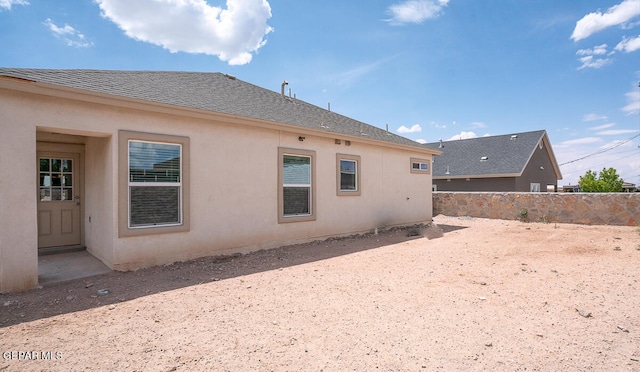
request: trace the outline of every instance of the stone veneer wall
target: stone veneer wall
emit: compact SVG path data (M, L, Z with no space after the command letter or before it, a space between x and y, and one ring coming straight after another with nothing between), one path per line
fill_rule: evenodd
M638 226L640 219L640 193L550 193L546 192L534 193L508 192L433 192L433 215L443 214L449 216L466 216L482 218L515 220L520 219L522 210L527 210L527 221L534 222L551 222L596 225L617 225Z

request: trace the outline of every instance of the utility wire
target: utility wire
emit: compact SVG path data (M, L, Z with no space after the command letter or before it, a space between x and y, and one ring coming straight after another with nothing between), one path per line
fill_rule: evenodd
M637 153L640 151L637 149L631 149L633 150L629 150L621 152L609 154L609 155L613 156L614 155L620 155L624 154L624 156L620 156L613 159L608 160L604 162L599 163L593 167L597 167L619 161L633 156L637 156Z
M626 140L620 142L610 147L606 148L585 156L560 164L559 165L559 166L563 166L569 164L586 159L590 157L604 153L616 148L622 145L631 141L636 138L640 137L640 133Z

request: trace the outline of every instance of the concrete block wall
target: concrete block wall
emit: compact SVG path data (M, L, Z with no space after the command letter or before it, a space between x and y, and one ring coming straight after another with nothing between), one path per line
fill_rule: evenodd
M551 222L596 225L638 226L640 221L640 193L552 193L490 192L433 192L433 215L462 216L497 219L516 220L521 218L521 211L526 210L527 220L531 222Z

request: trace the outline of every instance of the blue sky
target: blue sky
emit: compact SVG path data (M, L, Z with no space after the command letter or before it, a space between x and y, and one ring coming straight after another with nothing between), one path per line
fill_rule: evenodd
M366 2L345 1L265 0L135 0L0 0L0 67L207 71L226 72L253 84L279 92L283 79L297 98L348 116L390 130L412 139L427 142L546 129L564 177L558 184L575 184L586 171L614 167L626 182L640 183L640 0L561 1L553 0L374 0Z

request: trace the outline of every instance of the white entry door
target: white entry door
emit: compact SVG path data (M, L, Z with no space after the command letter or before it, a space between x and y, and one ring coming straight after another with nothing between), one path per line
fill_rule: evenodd
M38 177L39 181L38 196L38 248L81 245L80 218L80 178L79 155L70 153L48 153L38 153Z

